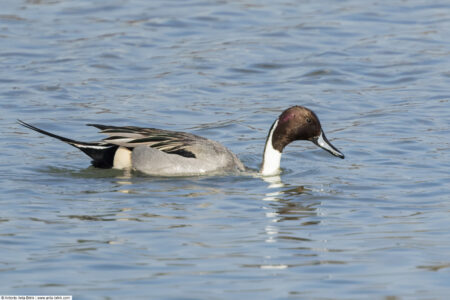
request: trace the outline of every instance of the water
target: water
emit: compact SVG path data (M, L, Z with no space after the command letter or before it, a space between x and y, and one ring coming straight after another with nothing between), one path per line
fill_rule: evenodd
M450 5L444 1L171 1L89 1L3 1L0 16L0 108L1 140L0 181L0 294L74 295L75 299L277 299L446 298L450 292L449 170L450 96ZM83 140L94 140L101 137L84 123L145 126L189 131L221 142L234 151L250 169L258 169L266 134L275 117L284 109L295 104L306 105L318 114L329 139L347 156L342 161L304 141L289 145L282 159L283 174L272 182L251 176L225 176L169 179L135 175L130 177L120 171L92 169L83 153L62 143L20 127L14 120L21 119L56 133Z

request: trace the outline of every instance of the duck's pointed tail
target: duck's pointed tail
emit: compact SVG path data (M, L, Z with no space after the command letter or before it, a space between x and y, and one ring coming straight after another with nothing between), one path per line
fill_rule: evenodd
M48 136L55 138L77 148L92 158L92 165L99 168L112 168L113 166L114 156L118 146L109 144L105 144L98 142L82 142L74 140L57 135L36 127L20 120L17 120L19 124L27 128Z

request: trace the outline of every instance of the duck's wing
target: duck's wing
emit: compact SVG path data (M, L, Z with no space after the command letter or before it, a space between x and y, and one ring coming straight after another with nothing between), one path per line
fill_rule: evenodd
M188 133L151 128L146 128L131 126L124 126L124 127L95 124L87 124L88 126L92 126L100 129L100 133L110 136L102 140L105 143L125 147L131 149L141 145L146 145L164 152L172 154L176 154L187 157L196 157L192 147L192 145L200 140L206 140L205 138Z

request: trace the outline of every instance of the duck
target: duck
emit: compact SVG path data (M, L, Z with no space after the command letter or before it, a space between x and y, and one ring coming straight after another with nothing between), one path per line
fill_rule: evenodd
M83 142L57 135L22 121L18 120L19 124L29 129L64 142L80 150L92 159L91 163L95 168L111 169L132 170L155 176L189 176L246 171L245 166L236 155L220 143L191 133L152 128L147 128L132 126L115 126L96 124L86 124L96 128L108 137L96 142ZM334 156L344 159L344 155L328 141L323 131L318 117L313 111L305 107L296 105L284 110L274 122L270 128L266 139L261 167L259 173L263 176L272 176L280 174L280 166L281 158L284 148L291 143L298 140L310 141Z

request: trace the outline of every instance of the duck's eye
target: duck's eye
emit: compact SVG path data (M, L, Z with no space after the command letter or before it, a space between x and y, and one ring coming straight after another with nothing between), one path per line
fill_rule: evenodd
M311 123L313 121L309 118L306 118L307 123Z

